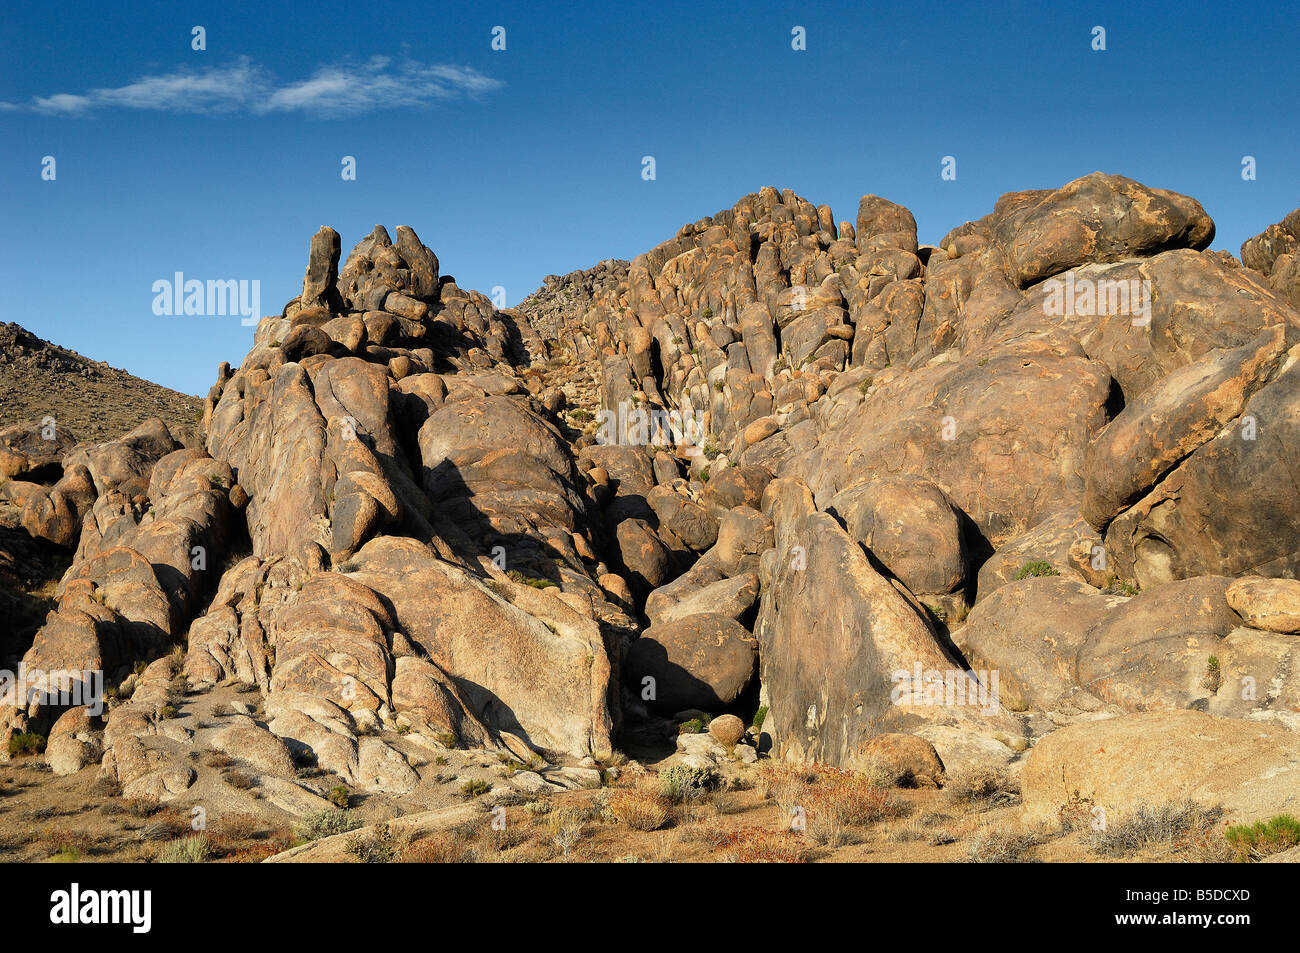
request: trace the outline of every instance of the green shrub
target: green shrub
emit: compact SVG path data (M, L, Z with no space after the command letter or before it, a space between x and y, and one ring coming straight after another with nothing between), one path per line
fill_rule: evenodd
M693 718L679 725L678 734L699 734L707 731L707 722L697 718Z
M668 800L674 803L695 799L716 788L720 778L715 770L705 767L690 767L679 764L668 768L659 775L662 795Z
M347 787L343 785L337 785L330 789L328 796L328 800L337 807L343 809L347 809L350 805L350 793Z
M32 732L14 733L10 738L8 748L10 756L30 755L43 753L46 746L46 740L45 736Z
M1058 576L1059 572L1050 565L1047 561L1041 560L1035 560L1024 563L1014 578L1016 580L1020 580L1032 576L1037 577Z
M556 583L546 578L529 576L518 570L509 570L506 575L514 581L538 589L557 587Z
M1230 827L1225 831L1225 837L1239 861L1246 862L1256 861L1300 845L1300 820L1289 814L1281 814L1268 820L1249 825L1238 825Z
M491 788L491 783L483 779L468 779L461 784L460 791L463 796L472 798L487 793Z
M760 706L753 719L752 724L756 731L761 731L764 722L769 710L768 706Z

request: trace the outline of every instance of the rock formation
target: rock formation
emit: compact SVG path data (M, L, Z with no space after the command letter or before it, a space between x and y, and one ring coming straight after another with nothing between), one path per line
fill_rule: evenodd
M1014 764L1060 727L1099 720L1178 734L1183 719L1258 721L1282 738L1299 729L1300 509L1300 314L1296 282L1297 212L1242 247L1242 262L1207 249L1215 226L1194 199L1097 172L1058 189L1004 195L988 215L922 247L907 209L869 194L851 224L791 192L764 188L635 258L556 278L513 310L459 287L411 229L377 227L348 253L328 226L312 237L301 295L261 324L240 366L223 365L203 407L204 447L183 447L159 420L96 446L38 446L26 431L5 430L1 494L19 508L28 533L77 549L48 618L23 658L30 669L104 672L111 686L131 678L133 695L108 708L106 728L40 698L3 710L0 730L50 732L60 772L95 760L125 791L177 798L193 782L183 738L162 713L178 696L239 684L261 693L264 709L225 726L210 746L255 752L261 771L283 777L303 758L367 791L409 792L429 768L409 747L463 744L558 762L607 756L629 725L701 711L740 716L731 745L762 707L761 747L775 758L857 767L885 749L925 752L925 772ZM1074 726L1029 759L1034 811L1059 767L1091 778L1098 798L1126 783L1109 768L1083 768L1096 726Z

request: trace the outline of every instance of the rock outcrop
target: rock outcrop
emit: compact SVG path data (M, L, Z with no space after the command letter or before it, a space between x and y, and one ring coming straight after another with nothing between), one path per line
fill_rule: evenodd
M641 255L557 278L512 310L459 287L410 228L376 228L347 254L328 226L311 238L301 295L260 324L240 366L223 365L203 407L204 446L185 448L160 420L100 444L38 444L29 425L0 431L0 495L30 534L76 551L24 662L47 671L103 672L110 685L132 685L99 721L51 696L6 708L4 731L50 730L52 767L72 772L96 758L126 793L178 798L194 781L188 732L169 723L179 700L242 686L263 702L228 718L206 743L284 781L304 762L368 791L409 794L430 774L424 751L461 745L573 763L610 753L627 725L692 718L718 727L675 744L684 758L776 758L885 769L934 785L956 770L1023 762L1027 809L1043 817L1056 810L1061 770L1084 799L1122 808L1144 791L1141 766L1166 758L1144 783L1220 798L1245 817L1288 801L1279 782L1246 797L1242 784L1287 775L1297 726L1300 539L1300 315L1295 298L1296 212L1242 248L1242 262L1207 249L1215 227L1195 199L1097 172L1053 190L1012 193L932 246L919 245L912 213L880 196L864 196L852 224L790 191L764 188ZM1166 754L1189 731L1207 751L1245 745L1250 762L1187 764ZM592 761L566 765L565 785L600 781Z

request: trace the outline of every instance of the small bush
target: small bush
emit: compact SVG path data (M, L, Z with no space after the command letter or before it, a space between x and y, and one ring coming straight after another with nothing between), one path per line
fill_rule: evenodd
M334 805L339 808L345 809L350 806L350 793L347 787L343 785L336 785L329 791L328 800Z
M1104 856L1116 857L1154 846L1164 846L1178 849L1211 830L1222 815L1222 810L1204 808L1189 800L1178 803L1168 803L1155 807L1140 805L1127 817L1118 823L1107 825L1105 829L1091 832L1090 846L1093 851Z
M629 790L616 792L611 798L609 804L610 813L620 822L634 830L646 832L656 830L664 826L671 817L670 803L660 794L655 792Z
M1025 562L1015 576L1014 580L1021 580L1031 576L1036 577L1058 576L1059 572L1043 559Z
M707 722L698 718L693 718L679 725L678 734L697 734L707 732Z
M1018 803L1020 794L1019 785L1003 772L989 769L973 769L963 772L959 772L950 777L943 790L944 801L957 806L981 808Z
M580 840L585 832L586 822L586 813L571 808L552 812L547 819L547 826L551 835L552 842L560 849L563 859L567 860L570 853Z
M540 577L529 576L518 570L509 570L506 575L517 583L527 585L533 588L540 589L553 588L558 587L556 583L548 579Z
M764 722L767 716L769 710L768 706L760 706L753 718L752 725L756 731L761 731Z
M490 791L492 786L489 781L482 779L468 779L461 784L460 791L463 796L469 798L477 797Z
M325 809L307 816L294 830L295 835L302 840L310 841L351 831L361 826L360 819L351 810Z
M883 789L871 780L845 772L826 775L826 783L808 787L805 799L809 817L809 833L813 834L813 822L819 822L824 832L841 827L863 827L885 819L904 816L909 810L908 802L891 791Z
M408 845L400 851L397 860L401 863L424 863L437 864L474 862L476 855L472 848L467 847L463 839L450 832L443 832L420 840Z
M1300 844L1300 821L1288 813L1249 825L1238 825L1227 828L1225 838L1239 861L1247 862L1257 861L1274 854L1287 850Z
M250 790L254 785L254 780L252 776L242 771L229 771L222 776L227 784L239 790Z
M973 836L967 846L967 860L974 863L1018 863L1027 861L1029 851L1041 842L1041 837L1037 832L1014 827L987 827Z
M148 818L158 813L162 809L159 801L150 797L132 797L125 802L126 809L136 818Z
M8 749L10 756L34 755L44 753L46 746L46 740L45 736L32 732L24 732L22 733L14 733L9 740Z
M382 823L377 825L369 836L357 836L350 839L347 844L347 851L363 863L391 863L400 855L401 849L387 824Z
M201 834L196 834L187 837L176 839L165 845L160 851L156 859L156 863L203 863L209 860L212 852L207 837Z
M716 771L710 768L693 768L678 764L665 769L659 776L662 796L673 804L700 798L718 786L719 778Z

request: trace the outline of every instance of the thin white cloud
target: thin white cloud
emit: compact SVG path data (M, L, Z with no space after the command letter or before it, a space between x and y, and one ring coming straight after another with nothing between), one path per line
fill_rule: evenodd
M211 114L244 112L250 114L297 113L320 118L340 118L384 109L420 107L489 92L505 84L468 67L443 64L423 64L409 59L396 63L386 57L375 57L364 63L344 63L319 68L305 79L282 83L269 71L246 58L225 66L179 70L168 74L141 77L120 87L93 89L81 94L63 92L33 99L27 103L0 102L0 111L26 111L56 116L86 116L109 108Z

